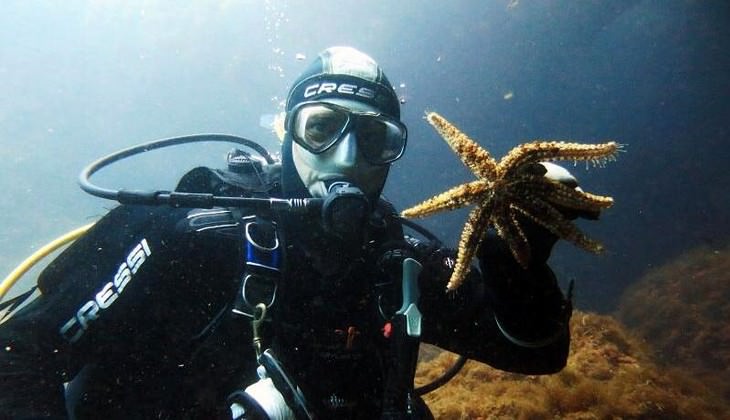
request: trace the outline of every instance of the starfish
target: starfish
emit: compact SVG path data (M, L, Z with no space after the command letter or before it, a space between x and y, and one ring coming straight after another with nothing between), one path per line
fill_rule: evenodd
M505 241L516 261L524 268L528 267L530 260L530 247L520 220L529 219L548 230L558 237L571 242L581 248L596 253L603 250L601 243L591 239L581 232L576 225L559 210L564 208L593 212L610 207L613 203L612 197L595 195L568 186L544 176L544 171L534 170L539 162L564 160L583 161L602 166L606 161L613 160L622 146L612 141L599 144L586 144L557 141L536 141L516 146L498 162L483 148L436 112L427 112L426 119L478 179L452 188L402 212L403 217L423 217L443 211L456 209L472 204L477 204L469 215L461 235L455 267L447 285L447 291L453 291L461 284L468 273L472 258L476 255L485 233L491 227Z

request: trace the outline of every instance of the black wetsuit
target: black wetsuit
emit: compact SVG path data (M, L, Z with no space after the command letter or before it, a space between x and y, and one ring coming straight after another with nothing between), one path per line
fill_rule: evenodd
M125 205L114 209L45 269L38 282L42 294L0 327L0 417L29 418L52 416L65 419L64 383L76 378L69 390L77 418L230 418L226 396L256 381L256 365L249 319L232 313L245 271L244 237L241 217L252 213L244 209L182 209ZM540 232L533 236L533 265L527 272L518 267L501 240L489 235L481 249L481 270L474 270L455 294L444 293L455 253L404 237L402 228L389 205L382 205L369 225L361 246L331 243L316 228L296 220L282 220L277 228L286 248L283 274L275 302L268 314L264 346L271 346L321 418L345 417L374 418L381 408L391 340L386 331L389 318L400 305L401 260L412 256L424 266L419 279L424 341L506 370L534 374L557 372L565 365L569 344L568 323L570 308L545 261L555 240Z

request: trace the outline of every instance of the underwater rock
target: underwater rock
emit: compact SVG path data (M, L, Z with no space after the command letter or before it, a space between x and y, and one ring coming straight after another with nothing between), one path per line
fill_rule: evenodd
M712 390L721 394L725 401L730 402L730 248L716 250L703 247L690 251L647 273L638 281L626 290L620 302L616 316L655 349L658 362L664 365L686 370L691 374L702 379Z
M572 344L567 366L558 374L538 376L515 374L497 370L479 362L469 361L458 375L442 387L423 396L437 419L478 419L494 418L527 419L557 418L566 419L641 418L727 418L730 408L723 401L709 393L704 383L675 369L660 368L654 361L648 348L612 317L575 311L571 322ZM438 353L432 348L425 348L417 371L416 384L420 386L436 378L455 361L457 355L447 352Z

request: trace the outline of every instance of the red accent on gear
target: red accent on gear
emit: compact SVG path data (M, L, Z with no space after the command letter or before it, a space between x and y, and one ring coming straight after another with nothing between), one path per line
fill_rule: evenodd
M386 338L390 338L392 334L392 323L390 322L386 322L388 323L385 323L382 329L383 335Z

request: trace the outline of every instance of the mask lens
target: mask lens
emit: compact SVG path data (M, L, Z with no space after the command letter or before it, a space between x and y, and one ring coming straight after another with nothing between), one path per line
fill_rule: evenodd
M358 144L364 156L373 164L382 164L392 162L400 157L405 147L406 137L406 131L404 127L392 121L379 117L364 116L359 119L357 127Z
M311 104L303 107L297 111L293 125L293 131L294 137L300 144L311 152L315 153L319 153L325 150L335 142L341 134L348 122L349 117L347 113L333 108L318 104Z

